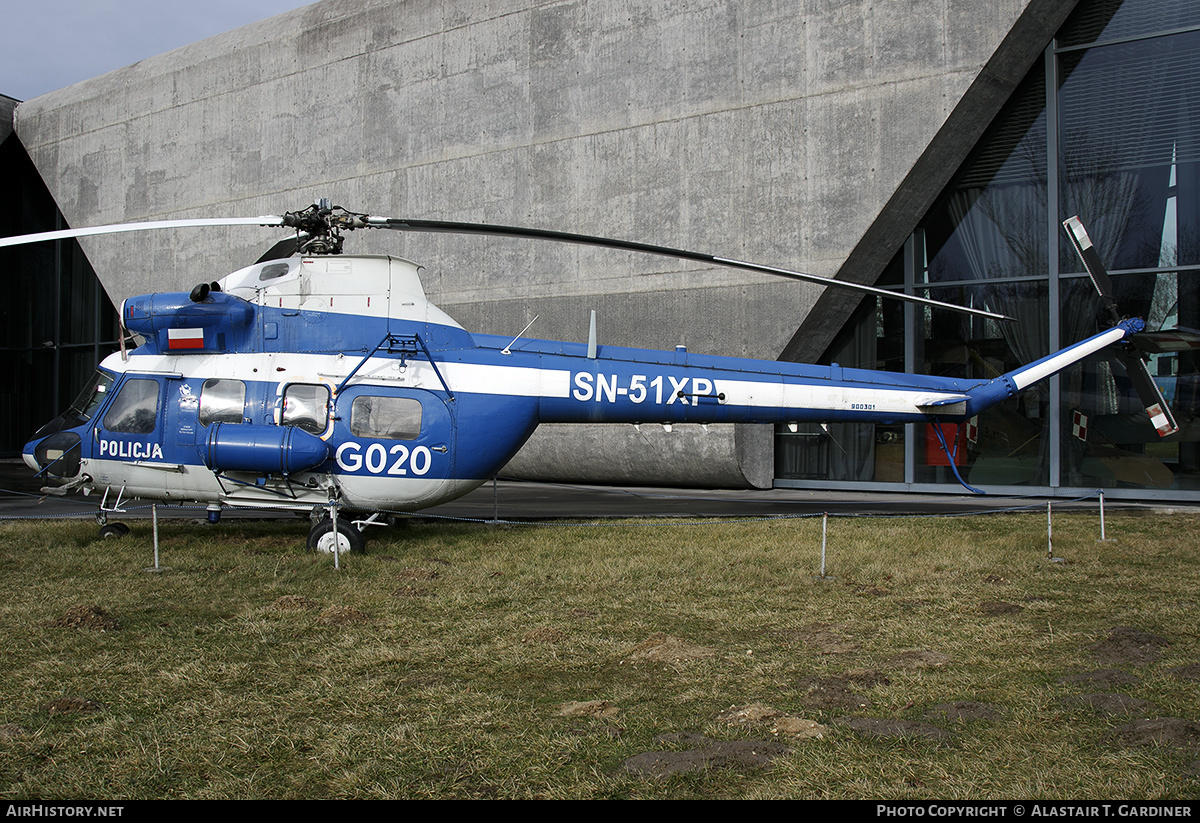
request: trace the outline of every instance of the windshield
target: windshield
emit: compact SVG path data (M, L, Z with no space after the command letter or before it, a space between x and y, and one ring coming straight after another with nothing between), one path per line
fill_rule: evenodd
M113 376L98 370L70 406L70 411L74 412L84 421L90 420L98 408L105 400L107 391L113 382Z

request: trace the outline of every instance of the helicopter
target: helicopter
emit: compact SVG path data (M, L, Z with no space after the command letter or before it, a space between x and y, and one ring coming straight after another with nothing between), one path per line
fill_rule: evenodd
M482 485L513 457L540 423L785 423L943 423L964 421L1106 347L1116 345L1160 437L1179 431L1171 411L1132 342L1145 336L1141 319L1119 317L1104 267L1078 217L1063 223L1113 318L1111 328L1014 371L987 379L950 378L689 353L599 345L593 315L587 344L524 338L470 333L426 298L416 263L395 256L342 254L346 231L373 229L482 235L573 243L666 256L837 286L1001 320L1001 314L763 265L654 245L539 229L381 217L349 211L324 199L305 209L276 216L129 223L0 238L2 246L98 234L186 227L243 225L281 227L293 232L253 264L187 292L149 294L125 299L120 308L122 350L103 359L89 383L65 412L39 429L22 450L24 461L42 477L59 482L46 493L99 493L102 536L120 536L129 528L106 518L130 498L206 503L213 524L226 506L290 510L311 515L308 548L322 552L362 551L367 527L457 498ZM956 463L938 425L932 425L953 468ZM131 350L124 346L127 332L141 342Z

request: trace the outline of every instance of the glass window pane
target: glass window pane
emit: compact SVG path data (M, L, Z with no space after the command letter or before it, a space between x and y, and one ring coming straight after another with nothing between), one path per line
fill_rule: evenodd
M1146 268L1200 262L1200 135L1194 125L1200 121L1200 93L1196 79L1200 62L1200 31L1120 44L1061 54L1060 135L1062 216L1080 215L1106 265L1112 270ZM1064 235L1060 232L1060 263L1063 271L1077 272L1083 269Z
M1200 402L1200 364L1194 337L1169 335L1155 340L1166 350L1146 355L1148 370L1172 409L1183 432L1164 440L1157 434L1114 349L1102 351L1069 369L1062 377L1062 484L1095 488L1200 489L1200 461L1193 424ZM1195 328L1200 305L1200 272L1113 276L1114 291L1119 302L1137 305L1151 331L1178 327ZM1111 323L1099 312L1099 301L1088 281L1075 281L1075 294L1065 293L1062 314L1065 326L1074 325L1079 336L1097 332Z
M351 416L351 431L355 436L373 438L409 440L418 438L421 428L421 405L418 400L411 398L360 396L353 400Z
M939 282L1044 276L1047 270L1046 237L1046 135L1044 66L1039 60L1019 86L1001 118L978 145L941 198L921 222L927 250L925 272L917 271L916 282Z
M98 408L107 397L106 393L113 382L112 378L104 372L96 371L92 378L70 406L71 410L77 412L82 421L90 420Z
M1016 318L1016 322L1003 322L967 317L942 310L918 312L917 347L918 371L933 375L987 381L1038 359L1048 353L1048 286L1046 282L988 283L966 288L929 290L927 296L946 302L986 304ZM1048 382L1043 381L964 423L943 425L942 434L963 479L972 486L995 485L1044 485L1049 483L1049 449L1050 427ZM915 481L957 484L950 460L932 424L917 425Z
M154 431L157 418L159 387L157 381L144 379L130 379L123 385L104 419L104 427L113 432L135 434L146 434Z
M203 384L200 402L199 419L202 425L206 426L214 422L241 423L243 419L246 389L243 381L224 379L209 379Z
M323 385L293 384L285 389L283 412L281 421L283 425L294 425L315 434L323 434L328 424L328 403L330 396L329 388Z
M1193 0L1090 0L1079 5L1058 33L1059 46L1074 46L1100 41L1109 41L1200 25L1200 5Z

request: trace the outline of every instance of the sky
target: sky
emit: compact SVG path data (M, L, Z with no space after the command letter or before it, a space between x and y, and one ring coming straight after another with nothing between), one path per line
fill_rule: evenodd
M310 4L310 0L86 0L27 0L0 3L0 93L18 100L25 100L232 29Z

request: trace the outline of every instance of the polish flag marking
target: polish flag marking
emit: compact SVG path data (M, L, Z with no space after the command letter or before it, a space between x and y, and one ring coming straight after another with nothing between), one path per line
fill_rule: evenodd
M203 329L168 329L168 349L200 349L204 348L204 338Z

